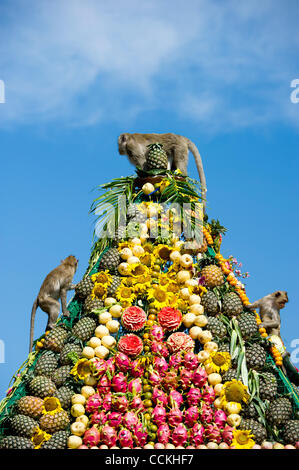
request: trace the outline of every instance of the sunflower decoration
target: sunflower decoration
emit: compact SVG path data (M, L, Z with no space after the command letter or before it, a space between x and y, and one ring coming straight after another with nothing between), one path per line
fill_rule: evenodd
M173 301L171 304L171 306L180 310L183 312L185 312L188 310L189 306L188 302L181 298L177 298L175 295Z
M252 439L254 436L251 432L251 430L240 430L234 429L233 431L233 435L232 446L236 449L250 449L255 445L255 441Z
M91 293L91 298L93 299L97 298L98 299L103 299L106 297L107 293L107 286L104 285L99 283L96 283Z
M231 381L225 382L220 394L221 400L221 405L225 405L230 402L237 403L241 404L242 402L247 403L250 397L248 391L248 387L244 385L241 381L237 381L235 378Z
M32 436L31 439L34 445L34 449L40 449L43 443L49 440L49 439L53 436L49 434L42 430L38 427Z
M145 266L149 268L150 268L154 265L155 261L154 255L151 253L147 251L144 251L144 253L140 255L139 256L140 263ZM143 247L144 249L144 246Z
M144 294L151 286L151 278L150 274L146 274L144 275L138 276L135 278L136 282L134 288L136 294Z
M132 249L133 245L131 241L127 240L128 241L124 241L119 243L117 248L120 253L124 248L127 248Z
M173 293L169 292L158 284L157 285L153 285L153 287L148 290L148 297L147 295L148 300L151 300L151 304L152 302L154 308L161 309L166 306L170 306L174 300L175 297Z
M231 364L231 357L229 353L227 352L221 352L217 351L215 352L211 352L208 359L204 363L207 368L207 369L211 370L211 373L215 372L219 373L227 371L230 368Z
M120 286L117 290L116 293L116 297L120 302L122 307L126 308L127 307L131 306L136 298L136 295L134 286L127 286L123 281Z
M135 264L131 264L129 268L130 273L133 277L137 277L147 275L149 274L149 268L146 266L142 264L138 263L133 263Z
M170 260L170 255L173 250L172 248L165 244L159 244L155 247L154 252L154 256L164 263L165 263Z
M152 254L154 250L155 247L154 247L153 243L152 243L148 241L146 242L142 245L142 246L144 250L145 253Z
M60 402L58 398L52 397L46 397L44 400L42 408L42 413L44 414L48 414L53 415L57 413L62 411L61 403Z
M93 369L92 364L88 359L84 358L78 360L77 363L76 363L70 373L73 375L76 380L83 380L93 374Z

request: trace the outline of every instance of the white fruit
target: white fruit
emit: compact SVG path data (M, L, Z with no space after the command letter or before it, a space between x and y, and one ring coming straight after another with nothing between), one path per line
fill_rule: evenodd
M174 247L179 250L183 247L184 243L185 242L181 240L177 240L174 244Z
M85 385L92 386L92 387L96 385L97 383L97 382L96 378L91 375L90 375L86 377L85 376L84 383Z
M187 280L191 278L191 273L188 271L184 270L177 272L177 280L180 284L184 284Z
M96 337L101 339L104 336L109 334L109 331L107 327L103 325L100 325L96 328L95 333ZM110 319L111 321L111 318Z
M208 442L206 446L208 449L218 449L218 444L214 442Z
M76 449L80 447L83 443L82 439L78 436L74 435L70 435L68 439L67 446L70 449Z
M198 336L202 331L202 329L201 328L197 326L193 326L189 331L189 335L190 335L192 339L196 340L198 337Z
M86 399L90 397L91 396L96 393L95 389L93 387L89 386L83 386L81 389L81 393Z
M93 337L88 341L87 345L91 347L91 348L95 348L101 345L101 339L95 336Z
M94 356L94 349L91 347L87 346L83 348L82 353L82 357L89 359L92 359Z
M222 442L218 445L218 449L229 449L229 445L227 443L223 442Z
M206 331L202 331L199 335L198 338L201 343L204 344L212 340L212 333L208 330L204 330ZM196 319L198 318L197 316ZM196 323L196 320L195 321Z
M180 259L180 263L183 268L187 268L191 267L193 263L193 259L191 255L187 254L183 254Z
M73 405L78 404L84 405L86 403L86 399L84 395L80 394L74 394L71 399L71 401Z
M152 205L148 207L146 213L147 217L156 217L158 215L158 211L157 207L156 207Z
M113 348L116 343L116 341L114 337L110 335L106 335L108 336L104 336L101 341L102 341L102 346L99 347L101 348L106 347L108 349Z
M118 302L117 301L115 298L111 297L107 297L104 301L104 305L107 307L110 307Z
M150 194L154 191L155 191L155 187L152 184L148 182L149 183L145 183L142 187L142 190L145 195L149 195Z
M170 256L170 260L174 262L178 262L181 258L181 255L179 251L175 250L171 252Z
M142 232L140 236L140 239L142 243L145 243L146 241L149 237L149 235Z
M204 327L206 326L208 322L208 318L204 315L197 315L194 322L196 326Z
M132 256L128 258L127 262L129 265L132 264L138 264L140 263L140 259L139 258L135 256Z
M187 314L183 316L183 323L185 327L190 328L194 323L194 321L196 317L195 315L191 313L187 313Z
M71 412L72 416L76 418L80 416L85 414L85 409L83 405L81 404L73 404L71 408Z
M182 298L182 299L186 300L190 299L190 292L188 288L186 287L185 287L180 290L180 295Z
M121 317L122 312L122 308L121 305L114 305L109 309L109 313L113 316L111 317L117 318Z
M210 341L204 344L204 350L211 352L215 352L218 351L218 347L217 343Z
M105 324L112 319L112 318L111 314L108 311L100 313L98 319L99 317L99 323L104 324Z
M208 375L208 381L210 385L214 386L222 382L222 378L220 374L216 373L212 373Z
M76 422L78 422L83 423L83 424L86 428L89 422L89 419L87 415L83 414L85 415L80 415L80 416L76 418Z
M109 349L102 345L95 349L95 355L100 358L105 359L109 354ZM107 336L106 337L107 339Z
M82 436L84 433L86 429L86 426L82 423L84 422L77 422L77 421L73 423L72 424L70 428L72 434L76 436Z
M140 231L142 235L146 235L148 231L148 227L147 227L146 223L140 223L139 226ZM141 237L140 235L140 240L142 241Z
M210 354L208 351L203 350L199 352L197 356L200 362L204 362L209 358Z
M133 255L132 250L129 248L124 248L120 251L120 255L122 259L126 260Z
M222 407L222 399L218 397L218 398L215 399L213 403L214 407L218 409L221 409Z
M133 245L141 245L141 241L140 238L134 237L134 238L130 240Z
M227 415L227 422L230 426L235 427L239 426L241 422L241 416L238 414L234 413Z
M106 323L106 327L107 327L110 333L116 333L118 330L120 326L120 323L116 320L111 320Z
M190 296L189 301L190 305L199 304L201 303L201 297L198 295L194 294Z
M225 405L225 411L229 414L239 414L239 413L241 410L241 404L237 402L227 402Z
M219 383L215 385L214 388L215 393L218 397L220 395L224 385L222 384L224 383Z
M189 287L187 286L193 287L197 287L198 285L198 280L196 279L188 279L185 283L186 286Z
M204 313L204 309L202 305L200 304L192 304L190 307L190 312L195 314L196 315L202 315Z
M129 274L129 264L125 262L121 263L120 263L118 267L118 271L121 275L125 275Z
M134 245L134 248L133 246L132 251L133 255L137 257L143 254L144 254L144 248L143 250L142 246L138 245Z

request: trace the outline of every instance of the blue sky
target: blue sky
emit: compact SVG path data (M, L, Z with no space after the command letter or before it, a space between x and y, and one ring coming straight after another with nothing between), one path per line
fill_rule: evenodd
M134 173L126 158L118 155L116 141L120 132L172 132L188 136L198 147L203 159L208 185L209 217L219 219L228 229L221 252L224 256L234 254L250 274L247 284L247 294L253 300L281 288L288 291L290 302L283 312L282 334L287 346L299 336L299 323L296 305L299 301L298 282L298 155L299 105L290 101L290 82L299 76L298 2L290 0L240 2L236 1L141 1L45 0L2 0L0 4L0 78L5 84L5 103L0 103L1 207L0 252L1 319L0 338L5 344L5 363L0 363L0 398L4 396L11 376L27 356L31 307L44 276L71 252L81 259L75 280L79 281L87 266L92 239L93 221L88 211L95 194L92 188L113 178ZM47 316L40 310L37 315L35 337L43 333ZM195 163L190 155L189 174L196 178Z

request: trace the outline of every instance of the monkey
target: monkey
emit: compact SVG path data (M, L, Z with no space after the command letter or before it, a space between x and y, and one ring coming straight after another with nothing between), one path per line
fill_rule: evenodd
M259 312L261 317L262 323L260 326L265 328L269 336L270 335L275 335L281 338L280 333L281 320L280 317L280 310L285 307L285 305L288 301L288 295L286 291L277 291L264 297L247 306L250 310L254 310L255 308L259 308Z
M62 312L64 316L69 316L66 303L68 290L73 290L75 286L72 281L78 266L78 259L71 255L61 261L60 265L54 269L47 275L42 284L37 297L33 305L31 314L30 335L30 341L29 352L32 351L34 327L35 316L37 308L40 307L44 312L48 314L48 320L46 328L46 331L52 329L57 320L60 310L59 297L61 300Z
M206 184L206 180L201 157L197 148L192 141L185 137L171 133L161 134L140 134L136 133L132 134L128 133L123 133L118 138L118 149L120 155L127 155L131 163L137 167L144 169L146 161L147 154L149 150L147 147L150 144L158 142L163 145L163 147L168 157L168 169L172 170L179 169L183 175L187 175L188 155L189 149L192 153L196 163L202 189L203 198L205 199L207 189Z

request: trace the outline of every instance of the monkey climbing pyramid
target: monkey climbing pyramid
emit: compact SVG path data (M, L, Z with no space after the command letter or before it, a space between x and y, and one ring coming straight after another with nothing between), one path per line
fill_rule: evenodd
M76 287L75 295L69 305L70 317L61 317L55 327L35 342L35 350L29 357L0 406L1 449L125 448L261 448L265 440L274 442L275 447L299 446L298 391L283 373L281 355L269 340L258 314L248 309L249 302L232 258L224 259L220 252L222 235L226 231L218 222L200 214L201 192L197 182L176 172L153 170L139 171L136 176L117 179L101 187L104 192L94 201L91 211L98 215L97 233L101 229L99 238L94 244L88 270Z

